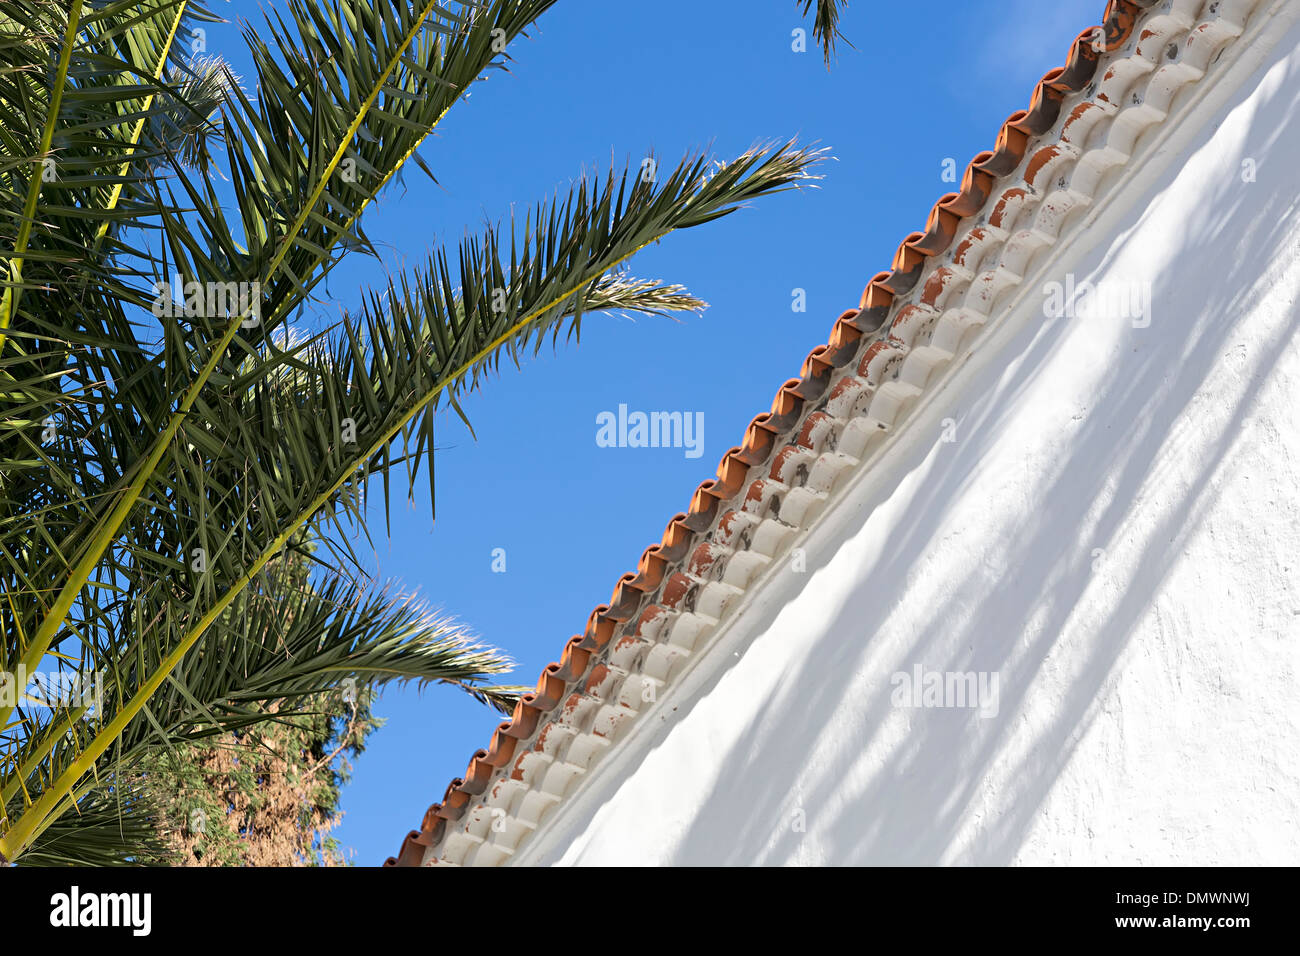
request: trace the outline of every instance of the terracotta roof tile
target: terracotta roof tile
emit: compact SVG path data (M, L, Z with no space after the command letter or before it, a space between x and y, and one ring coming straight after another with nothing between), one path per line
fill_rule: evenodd
M899 247L889 270L870 279L858 304L837 319L826 344L811 351L800 374L778 388L770 411L753 418L740 445L723 455L716 477L699 485L686 512L672 517L663 535L617 583L609 603L593 610L583 633L568 640L559 661L544 668L537 685L443 795L385 865L504 862L678 673L687 659L748 586L823 509L836 482L870 457L943 368L970 346L1003 293L1018 283L1034 252L1054 242L1070 210L1090 202L1107 169L1126 160L1139 134L1163 116L1177 90L1200 77L1217 51L1240 32L1258 0L1166 0L1110 0L1101 26L1083 30L1072 43L1064 66L1046 73L1032 93L1029 108L1008 116L991 151L978 153L965 170L959 192L943 196L930 210L924 231L911 234ZM1067 97L1082 93L1053 138L1036 142L1056 126ZM1085 151L1099 123L1112 123L1104 143ZM998 190L998 180L1019 171L1021 176ZM1104 75L1096 77L1102 55L1111 57Z

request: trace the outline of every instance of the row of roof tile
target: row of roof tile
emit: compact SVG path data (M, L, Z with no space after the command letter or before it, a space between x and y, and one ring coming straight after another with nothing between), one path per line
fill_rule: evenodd
M856 309L845 311L833 325L828 342L813 349L804 361L799 378L787 381L777 392L771 410L752 419L741 444L723 455L715 477L699 485L687 510L671 518L661 540L645 549L634 571L620 577L609 601L592 610L583 633L569 639L558 661L545 667L533 692L522 696L510 720L499 725L487 748L474 753L464 777L451 780L441 801L428 808L419 830L408 833L398 854L384 865L417 866L443 840L448 823L460 819L474 800L484 795L497 773L515 764L509 776L519 781L526 775L523 742L531 740L580 695L589 694L607 680L610 643L619 627L635 620L643 628L660 615L700 600L697 582L713 562L718 542L702 539L722 514L722 505L745 493L741 510L728 512L717 531L726 540L736 517L767 505L763 478L753 481L750 470L772 461L767 478L778 481L819 443L817 433L823 413L804 414L805 407L825 397L835 372L857 359L859 375L875 385L882 382L900 356L893 344L912 343L917 331L909 326L931 313L947 282L946 270L936 270L918 297L919 305L900 308L885 330L896 299L914 291L929 260L951 250L958 265L979 231L972 231L963 248L952 249L961 222L985 209L996 181L1020 168L1031 140L1055 126L1065 97L1083 90L1093 81L1101 55L1120 49L1131 40L1141 15L1160 0L1109 0L1102 25L1082 31L1071 46L1065 65L1046 73L1036 86L1028 109L1015 112L1002 125L993 149L979 153L966 168L959 191L943 196L931 209L924 231L911 234L900 244L890 269L871 278ZM864 336L883 332L882 336L858 356ZM995 228L1006 209L992 210L988 223ZM1051 152L1042 152L1040 167L1051 166ZM1025 177L1036 177L1042 169L1026 169Z

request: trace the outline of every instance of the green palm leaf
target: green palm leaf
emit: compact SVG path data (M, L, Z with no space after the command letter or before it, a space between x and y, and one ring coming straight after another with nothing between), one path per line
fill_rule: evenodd
M806 17L816 7L813 18L814 39L821 45L825 62L829 69L833 58L837 40L848 42L840 31L838 25L842 7L846 7L848 0L796 0L802 4L802 15Z
M10 322L0 349L0 670L58 665L102 675L103 698L93 711L71 704L48 710L0 700L0 855L77 859L74 820L118 812L120 831L87 822L83 859L129 861L129 841L153 810L128 781L166 748L288 716L352 680L373 687L395 680L451 684L506 712L521 689L495 684L508 662L417 602L353 580L348 532L368 533L363 495L380 478L387 512L392 470L432 468L434 422L507 363L578 333L590 313L666 314L705 305L678 285L628 276L625 263L648 244L727 215L757 198L806 184L820 154L786 142L720 162L696 151L659 171L654 160L580 179L521 216L450 247L432 247L424 263L363 294L338 324L306 337L291 324L342 257L371 245L361 226L366 209L409 160L429 171L415 150L473 83L509 59L504 47L555 0L497 0L460 4L293 0L259 32L245 31L254 64L249 91L218 61L191 61L177 50L185 25L208 14L181 0L89 5L75 25L40 0L29 0L0 29L0 48L13 54L0 75L0 210L14 226L0 242ZM166 316L160 282L178 275L183 283L247 283L257 291L229 308ZM311 539L334 549L307 580L277 571ZM60 175L46 183L31 178L53 150Z

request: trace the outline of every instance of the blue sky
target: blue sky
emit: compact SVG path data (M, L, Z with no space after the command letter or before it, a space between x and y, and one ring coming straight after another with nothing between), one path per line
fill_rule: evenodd
M793 52L791 30L805 26L794 2L561 0L527 40L512 45L513 69L476 86L421 150L440 184L414 169L385 193L365 224L385 261L354 256L329 278L332 302L353 307L364 289L487 222L498 222L568 184L581 170L639 161L652 149L662 166L703 145L728 158L761 141L791 138L831 148L819 188L767 198L721 221L671 236L631 260L632 275L680 283L712 305L703 315L674 320L590 317L580 342L504 372L464 404L478 441L453 417L441 428L437 463L438 521L432 523L423 487L408 506L397 486L391 540L375 520L375 548L362 551L375 573L422 597L519 661L511 681L530 685L639 557L760 412L877 272L887 268L900 240L923 225L932 202L955 187L941 178L946 158L962 170L974 153L990 147L1005 116L1026 105L1037 78L1064 61L1071 39L1103 16L1104 0L934 0L928 3L851 2L841 21L849 41L829 74L810 38L808 53ZM500 717L452 689L387 689L374 710L388 722L371 740L343 794L344 821L336 833L362 866L383 862L489 736ZM702 414L703 455L689 459L682 448L608 448L596 444L598 414L631 409ZM247 62L233 25L208 26L207 49L241 66ZM261 3L215 0L220 15L262 24ZM493 572L493 551L504 548L506 572ZM791 309L799 289L806 295L806 312Z

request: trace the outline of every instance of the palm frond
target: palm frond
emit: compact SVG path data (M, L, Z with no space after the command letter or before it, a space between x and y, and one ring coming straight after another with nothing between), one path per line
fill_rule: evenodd
M22 857L23 866L121 866L140 865L140 860L159 857L166 848L160 836L157 809L146 791L137 784L107 783L103 786L94 788L41 833Z
M212 161L212 137L221 131L221 110L228 102L232 85L237 85L239 81L220 57L203 57L181 68L174 68L166 79L166 92L162 101L162 111L150 118L154 126L150 139L161 145L166 154L175 155L187 167L205 169Z
M226 116L225 139L244 232L241 244L227 219L211 182L196 185L179 166L172 170L192 201L192 221L172 213L176 203L157 201L173 270L187 283L241 283L256 290L255 300L214 321L195 321L192 334L170 336L160 360L166 376L186 383L179 394L167 389L170 412L143 454L131 456L112 495L65 545L76 561L58 553L47 573L62 580L23 659L30 665L56 640L72 606L167 457L176 460L171 445L194 409L207 407L203 392L210 381L220 384L303 301L332 265L331 248L357 230L359 215L475 78L500 58L501 43L517 36L555 0L501 0L465 6L459 16L434 0L391 6L360 0L336 0L327 6L291 0L290 11L298 35L272 23L269 32L285 67L255 33L245 31L254 58L259 97L256 108L235 84L229 88L238 105Z
M802 15L806 17L816 4L816 8L813 20L814 39L821 46L826 66L830 67L834 56L836 41L842 41L852 46L840 31L838 26L842 8L847 6L848 0L796 0L802 3Z
M337 325L304 337L292 323L345 254L370 248L363 215L409 161L433 175L416 149L476 81L510 62L506 46L555 0L295 0L246 39L253 61L250 94L220 61L191 60L178 38L204 11L185 0L87 3L75 28L57 3L14 0L0 29L0 214L14 225L0 236L0 287L9 295L0 361L0 668L32 670L43 661L102 676L102 698L94 708L0 703L0 853L124 862L148 803L129 797L133 766L181 742L279 719L349 681L375 686L395 679L450 684L507 713L523 689L496 683L505 661L417 603L348 579L337 551L308 584L276 577L281 559L304 551L307 539L350 523L368 537L363 493L381 479L387 513L393 471L432 469L435 416L487 382L501 365L578 335L590 313L657 315L703 309L704 303L679 285L629 276L628 260L673 232L715 221L758 198L810 183L820 152L778 143L720 162L698 151L660 170L655 159L581 178L507 222L443 248L359 297ZM252 288L235 302L175 315L162 281ZM331 547L351 549L346 533L329 534ZM34 183L50 158L58 175ZM74 846L78 813L89 839Z

